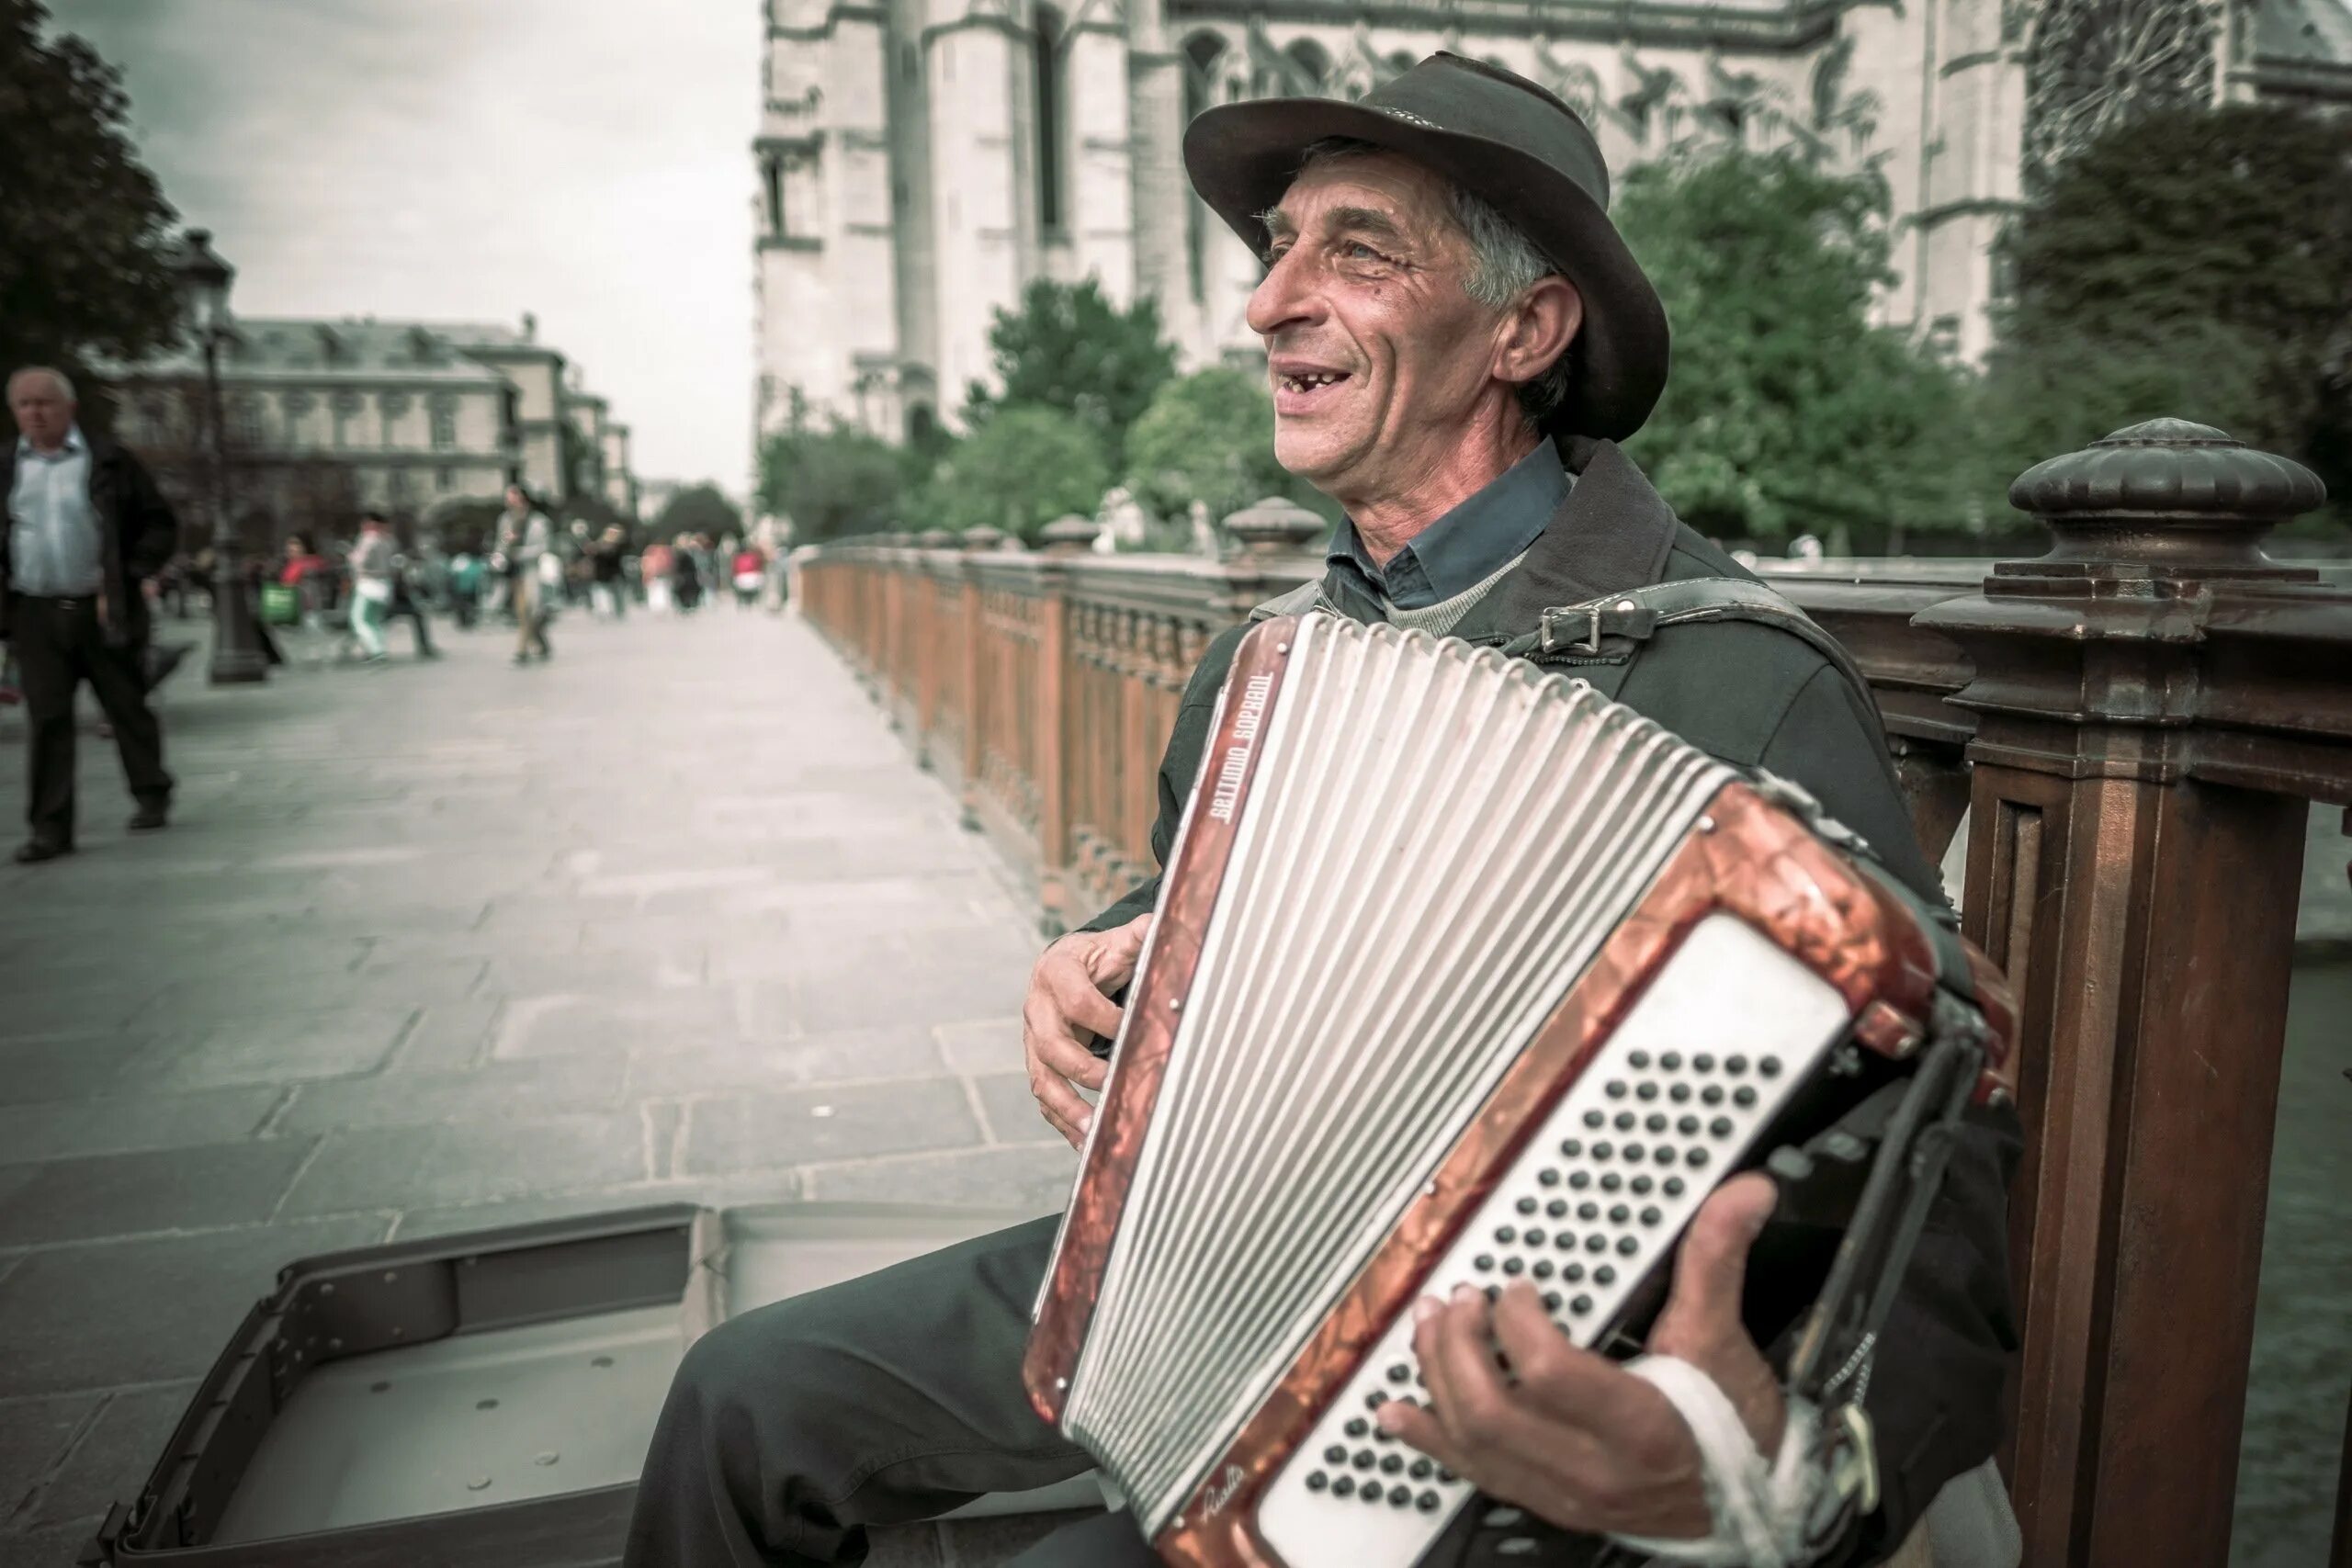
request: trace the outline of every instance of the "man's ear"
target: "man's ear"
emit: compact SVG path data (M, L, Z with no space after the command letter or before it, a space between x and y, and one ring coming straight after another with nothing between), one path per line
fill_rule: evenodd
M1551 275L1532 285L1508 314L1497 344L1493 370L1496 378L1518 386L1532 380L1561 357L1580 330L1584 312L1581 292L1563 276Z

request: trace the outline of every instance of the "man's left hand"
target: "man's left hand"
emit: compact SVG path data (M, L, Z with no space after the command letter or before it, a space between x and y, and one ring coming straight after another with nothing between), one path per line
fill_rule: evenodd
M1417 1304L1414 1346L1430 1394L1426 1408L1391 1400L1379 1410L1380 1426L1449 1467L1489 1495L1571 1530L1673 1539L1702 1538L1713 1529L1701 1456L1688 1426L1662 1393L1604 1357L1576 1347L1551 1320L1534 1287L1516 1281L1491 1305L1481 1291L1464 1285L1449 1303L1426 1298ZM1763 1454L1778 1451L1786 1408L1777 1379L1740 1322L1740 1303L1748 1249L1772 1211L1775 1196L1770 1178L1750 1173L1724 1184L1695 1214L1679 1253L1671 1293L1647 1341L1650 1352L1685 1359L1711 1376L1729 1397Z

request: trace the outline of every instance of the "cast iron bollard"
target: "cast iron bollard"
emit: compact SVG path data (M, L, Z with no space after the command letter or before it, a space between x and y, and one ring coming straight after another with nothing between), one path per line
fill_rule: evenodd
M2052 530L2047 556L1997 566L1978 592L1923 610L1913 624L1949 636L1973 660L1971 679L1948 700L1975 714L1965 926L2015 985L2022 1005L2020 1106L2028 1141L2010 1213L2024 1339L2010 1475L2030 1563L2085 1568L2124 1562L2222 1565L2228 1553L2308 798L2352 800L2352 694L2326 672L2352 669L2352 597L2263 554L2262 536L2324 494L2308 469L2183 420L2139 424L2021 475L2010 498Z

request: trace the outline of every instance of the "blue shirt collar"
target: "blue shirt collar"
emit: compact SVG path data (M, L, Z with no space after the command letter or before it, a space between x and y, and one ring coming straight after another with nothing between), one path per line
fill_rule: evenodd
M1553 442L1544 439L1528 455L1422 531L1383 567L1375 565L1351 520L1340 522L1329 548L1327 565L1395 609L1418 610L1448 600L1489 578L1521 554L1543 534L1573 483Z

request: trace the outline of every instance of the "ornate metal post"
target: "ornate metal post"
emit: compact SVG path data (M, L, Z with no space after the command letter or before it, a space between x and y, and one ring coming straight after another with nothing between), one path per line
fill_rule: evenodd
M200 348L205 376L208 480L213 520L212 601L214 631L209 677L212 684L259 683L266 680L267 669L244 577L242 531L228 497L228 467L219 371L219 346L228 333L228 295L235 271L210 248L209 230L188 229L175 264L191 330Z
M2262 535L2324 497L2312 473L2199 424L2159 419L2030 469L2009 494L2055 535L2045 558L1999 566L1978 592L1926 609L1913 624L1948 636L1973 660L1973 678L1950 700L1976 713L1966 899L1969 932L2009 975L2024 1006L2020 1104L2028 1142L2011 1215L2024 1339L2011 1473L2030 1564L2224 1563L2239 1451L2307 801L2340 766L2344 701L2322 672L2352 643L2352 603L2263 554Z

